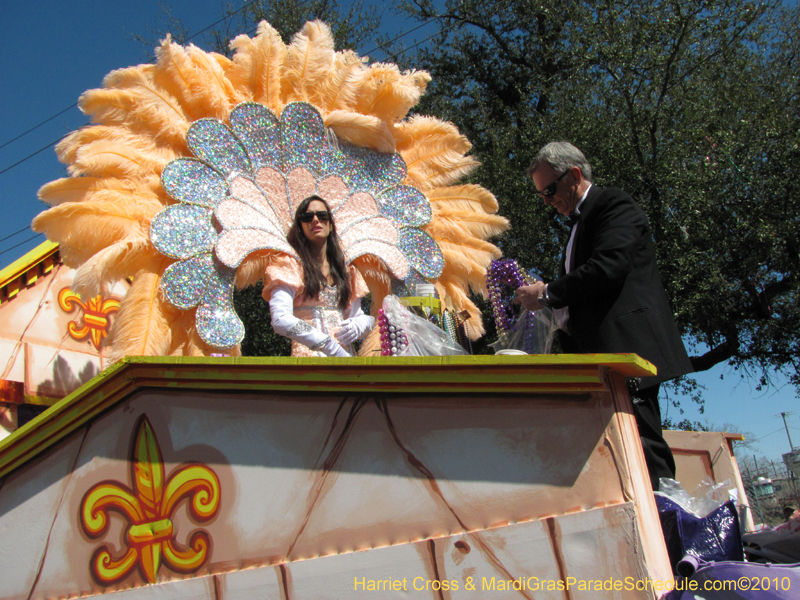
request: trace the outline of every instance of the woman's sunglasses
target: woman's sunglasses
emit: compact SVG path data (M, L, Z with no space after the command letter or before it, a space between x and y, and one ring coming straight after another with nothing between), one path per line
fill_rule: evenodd
M305 212L299 215L299 220L304 223L312 223L314 216L316 216L320 222L327 223L330 219L330 211L317 211L315 212Z

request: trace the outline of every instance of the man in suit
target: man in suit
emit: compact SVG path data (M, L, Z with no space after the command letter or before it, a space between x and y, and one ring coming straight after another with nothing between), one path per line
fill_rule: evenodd
M562 215L570 219L571 231L562 259L559 277L549 283L541 282L518 288L515 301L531 311L545 306L553 309L562 330L561 340L564 351L579 353L635 353L656 365L659 375L629 383L636 417L653 488L658 491L659 477L675 477L675 463L671 452L662 435L658 394L660 383L693 371L669 305L657 267L653 240L646 216L635 200L620 189L599 187L592 184L591 166L578 148L566 142L550 142L539 152L527 172L545 205L552 205Z

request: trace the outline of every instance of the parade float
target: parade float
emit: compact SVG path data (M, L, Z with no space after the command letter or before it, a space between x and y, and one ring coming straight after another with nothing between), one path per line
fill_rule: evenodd
M17 428L97 375L110 364L104 356L103 342L108 334L110 324L128 287L128 282L123 280L105 287L85 301L71 289L76 270L65 266L61 260L58 244L46 241L0 271L0 362L2 369L0 380L0 440Z
M486 294L486 267L501 254L490 240L508 227L488 189L458 182L476 166L468 142L451 123L410 113L430 76L364 60L351 51L335 51L328 27L310 22L287 46L266 22L255 37L235 37L233 59L164 41L156 63L116 71L79 101L94 123L61 141L57 149L71 176L43 186L40 197L52 207L34 220L34 228L47 234L70 281L30 287L55 312L56 290L67 285L64 300L82 308L86 325L98 339L96 357L68 364L86 374L46 411L0 442L0 599L79 598L115 592L115 598L518 598L660 598L672 577L625 379L655 374L652 365L634 355L404 356L376 332L361 346L361 356L341 359L240 357L238 347L245 330L232 302L234 288L256 284L272 260L297 258L285 238L293 206L312 193L330 203L349 264L356 266L369 287L375 315L386 297L411 297L418 286L434 286L436 299L415 304L458 317L463 334L475 340L485 330L469 292ZM23 377L23 399L40 394L33 389ZM63 323L50 333L66 342Z

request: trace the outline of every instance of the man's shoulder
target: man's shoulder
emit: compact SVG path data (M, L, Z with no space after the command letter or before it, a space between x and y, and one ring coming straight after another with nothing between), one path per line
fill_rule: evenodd
M588 194L586 199L585 206L587 211L591 212L608 210L615 207L627 210L633 209L636 212L640 212L641 208L634 198L624 191L618 188L611 187L605 188L593 185Z
M601 187L593 184L587 196L587 200L591 199L608 201L616 199L635 202L635 201L630 195L620 188L612 187Z
M621 225L635 227L647 227L647 217L642 208L634 198L619 188L602 188L593 185L581 210L583 221L588 225L603 227Z

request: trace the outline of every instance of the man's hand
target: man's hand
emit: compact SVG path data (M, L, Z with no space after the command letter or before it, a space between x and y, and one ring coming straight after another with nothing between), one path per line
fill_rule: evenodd
M538 301L539 294L544 294L546 285L543 281L538 281L529 286L523 286L517 289L513 301L514 304L521 304L526 310L535 311L543 308L542 304Z

